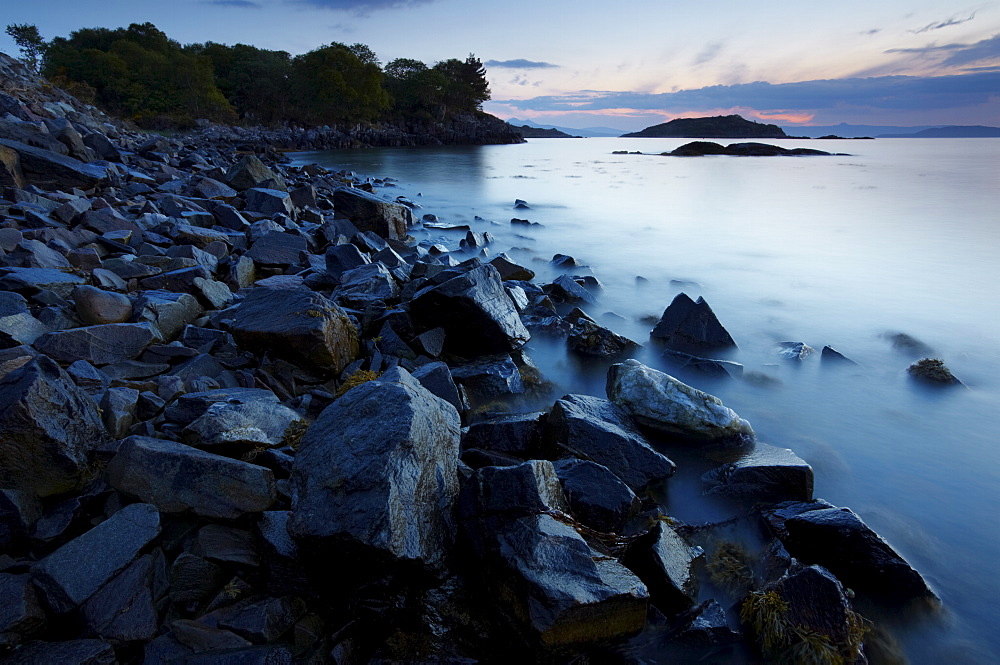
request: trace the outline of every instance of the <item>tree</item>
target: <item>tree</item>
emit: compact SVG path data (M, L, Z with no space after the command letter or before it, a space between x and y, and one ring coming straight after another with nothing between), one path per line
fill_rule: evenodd
M292 61L291 87L293 96L300 111L299 120L310 123L330 123L376 121L390 107L391 98L382 85L383 73L369 48L358 44L350 46L335 42L297 57Z
M290 91L291 57L287 52L266 50L243 44L231 46L209 42L185 47L186 51L209 58L213 64L216 84L241 118L264 124L279 124L289 118L293 104Z
M44 54L46 45L38 30L37 26L28 24L11 24L6 26L6 34L13 38L22 53L21 61L25 63L33 72L37 72L39 57Z
M449 111L469 113L480 111L484 102L490 99L490 91L488 82L485 77L486 71L481 62L474 54L470 54L465 61L451 59L439 62L433 68L443 74L449 79L444 92L444 101Z
M442 72L430 68L421 61L405 58L399 58L389 63L385 69L385 86L392 96L396 115L403 118L414 116L421 119L442 120L444 115L443 92L449 81Z

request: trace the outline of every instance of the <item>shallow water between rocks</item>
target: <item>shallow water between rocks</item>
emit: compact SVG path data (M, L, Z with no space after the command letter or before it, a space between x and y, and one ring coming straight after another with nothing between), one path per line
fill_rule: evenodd
M1000 394L1000 139L779 140L771 143L851 154L825 157L663 157L686 139L534 139L523 145L379 149L294 153L293 164L314 163L396 181L375 191L389 199L405 195L423 207L413 212L495 235L492 255L502 251L537 272L540 284L559 274L547 264L555 253L569 254L588 267L569 274L594 274L604 286L598 305L583 308L602 324L646 346L636 357L718 397L753 425L760 441L792 449L815 468L815 496L854 510L923 574L944 602L942 611L929 617L890 612L871 617L892 630L912 664L1000 662L1000 528L993 508L1000 497L1000 444L996 426ZM706 299L740 348L724 357L745 365L744 380L721 380L674 371L649 343L650 322L681 292ZM603 396L607 363L583 362L566 354L564 343L535 338L526 346L530 356L557 388L553 399L570 392ZM694 524L731 517L732 508L700 498L700 468L684 474L686 451L667 451L681 467L665 495L670 515ZM895 348L887 335L902 332L925 343L969 388L932 389L912 382L904 370L921 355ZM466 232L425 229L418 223L412 235L456 248ZM801 340L817 352L799 363L777 355L777 342ZM831 345L859 365L834 367L819 358L822 346ZM511 218L529 219L540 226L511 226ZM635 654L641 661L658 662L656 652ZM515 198L525 200L531 208L514 210ZM642 155L613 155L617 150L642 151Z

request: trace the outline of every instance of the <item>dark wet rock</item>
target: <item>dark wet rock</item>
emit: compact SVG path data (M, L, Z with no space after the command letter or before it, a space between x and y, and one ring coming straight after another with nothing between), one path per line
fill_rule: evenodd
M233 397L210 405L205 412L183 430L182 435L188 444L207 449L219 448L252 449L258 447L272 447L282 445L296 429L304 426L305 422L295 411L277 402L269 392L257 391L264 394L264 398Z
M96 368L88 362L84 360L78 360L69 365L66 371L75 383L89 394L93 396L101 394L109 387L112 379L104 372Z
M412 376L419 381L421 385L433 394L448 402L460 412L467 409L464 398L459 392L450 369L445 362L432 362L417 368L413 371Z
M216 593L225 582L228 576L224 568L203 558L188 552L182 552L171 565L169 573L170 589L169 593L171 601L184 606L201 603Z
M669 458L653 449L635 426L625 410L606 400L584 395L568 395L555 402L546 422L545 438L549 443L578 458L590 460L607 468L636 492L642 492L651 484L672 476L676 467Z
M0 378L0 464L0 487L29 491L43 497L77 488L87 470L88 452L103 443L107 437L97 406L89 395L75 385L67 374L48 357L38 356Z
M825 567L847 586L860 592L898 602L935 596L924 580L889 544L869 527L849 508L826 507L822 504L799 504L780 504L776 510L766 512L765 516L776 531L791 555L807 564L818 564ZM796 509L802 510L794 515Z
M914 363L907 368L908 375L917 380L927 384L938 385L964 385L950 370L940 359L923 358Z
M415 336L414 339L415 348L423 352L430 357L435 358L439 357L443 353L446 336L446 332L444 328L438 327Z
M170 623L170 635L180 643L195 653L238 650L251 646L251 642L237 635L231 631L209 626L198 621L181 619Z
M560 254L555 254L549 263L558 269L568 269L578 267L586 267L571 256Z
M296 290L267 289L258 287L250 291L238 308L230 330L239 345L251 351L268 351L276 355L321 371L341 372L358 354L357 331L341 308L318 294Z
M36 186L57 189L68 189L72 188L89 189L105 183L108 178L108 171L104 167L84 163L71 157L48 150L5 139L0 139L0 145L15 151L19 157L20 167L26 181Z
M477 232L469 230L465 238L460 241L460 248L465 251L472 252L486 247L494 242L495 238L488 232Z
M283 179L271 169L266 166L256 156L246 155L227 171L225 179L229 186L241 191L261 186L268 181L273 181L277 184L279 189L286 189Z
M495 572L487 582L500 603L500 610L532 633L536 640L546 647L587 644L630 635L639 631L645 622L648 603L648 592L642 582L615 560L592 549L573 528L544 513L502 523L493 535L496 555Z
M543 286L544 291L558 301L572 303L585 302L591 304L596 304L596 297L587 289L578 283L571 277L567 275L561 275L550 284Z
M279 401L277 396L269 390L257 388L249 388L237 387L190 393L181 396L165 410L165 416L168 421L184 425L188 425L204 415L212 405L220 402L237 404L258 403L267 403L278 405Z
M532 456L540 449L545 414L538 412L531 413L501 414L472 424L463 432L462 441L463 450L473 448L515 455L525 459Z
M362 253L354 244L334 245L328 248L326 252L325 259L327 270L330 274L336 277L347 271L357 268L370 263L370 260L367 255Z
M523 394L525 391L519 370L509 355L480 358L473 362L450 368L455 382L466 390L472 404L483 404L502 397Z
M463 518L489 518L493 517L516 518L552 511L568 513L570 508L552 463L546 460L532 460L512 466L488 466L478 469L470 482L471 486L463 491L461 514ZM480 527L488 529L495 523L489 520Z
M887 333L882 336L890 341L892 348L913 357L928 357L934 355L934 350L924 342L905 333L898 332L896 333Z
M7 552L17 552L26 547L30 531L39 518L41 511L41 507L35 495L26 491L9 489L0 489L0 550Z
M554 463L555 471L561 483L572 513L580 522L598 531L609 533L621 533L626 523L641 508L641 502L631 489L606 467L591 461L570 458L560 460Z
M125 437L136 419L136 405L140 391L125 387L112 387L107 390L100 402L100 406L106 428L112 438L117 439Z
M291 537L287 528L290 513L286 511L267 511L262 514L257 526L260 539L263 564L268 592L274 595L295 594L310 594L314 592L314 588L309 582L305 571L300 563L297 544Z
M821 361L825 363L841 365L850 365L857 366L858 363L845 356L828 345L823 347L821 354Z
M680 293L671 302L650 334L651 337L660 341L668 348L677 351L696 354L703 351L736 347L736 343L718 320L711 308L703 298L693 301L684 293Z
M178 293L162 290L144 291L135 304L133 310L133 321L140 323L148 323L157 334L158 338L162 340L170 340L175 338L185 326L196 320L204 311L195 296L187 293Z
M116 457L108 464L108 481L114 488L157 506L160 511L167 513L190 511L205 517L230 519L265 510L274 502L276 495L272 471L263 467L202 451L189 446L171 441L133 436L123 442Z
M450 512L458 491L459 417L453 406L432 394L407 372L397 366L378 379L354 387L328 407L310 427L300 445L291 477L293 496L289 533L327 560L331 556L355 556L367 566L408 562L437 567L443 562L453 536Z
M740 633L730 628L724 608L714 598L703 602L685 613L681 619L685 622L673 639L690 648L706 648L730 644L738 641L741 637Z
M293 207L290 196L284 191L266 188L252 188L245 192L247 210L260 213L267 216L272 216L278 214L293 215Z
M281 598L271 598L218 611L210 616L217 621L218 627L228 630L256 644L266 644L276 641L291 629L297 621L305 615L307 610L305 603L297 597L283 597Z
M85 279L77 275L53 269L11 267L13 268L0 268L0 290L13 291L29 297L44 291L51 291L63 298L68 298L75 287L85 284Z
M88 286L79 286L73 289L71 296L74 302L77 314L84 323L90 325L121 323L128 321L132 314L132 301L125 295Z
M30 575L18 575L0 572L0 646L15 646L24 642L42 629L46 621L46 616L40 604L35 588L32 584Z
M412 212L406 206L388 202L374 195L359 189L350 188L342 188L335 191L333 197L334 207L339 216L346 216L361 232L370 231L386 239L401 240L405 238L409 227L413 222Z
M47 333L36 340L35 345L39 352L66 364L82 359L94 365L104 365L137 358L156 337L150 325L142 323L116 323L114 324L95 325Z
M575 321L567 339L568 348L578 354L589 357L604 358L617 358L630 353L639 347L637 343L602 326L590 320L580 318Z
M216 524L209 524L198 530L193 549L193 553L208 561L220 564L232 564L256 568L260 565L260 558L256 542L256 537L252 532L242 529Z
M495 267L498 271L502 280L523 280L528 281L534 278L535 272L514 262L510 257L503 253L490 260L489 264Z
M697 588L697 579L693 570L694 561L701 555L700 549L692 547L667 523L660 519L647 533L633 541L621 561L639 577L648 588L653 603L668 616L690 608L694 604Z
M264 235L254 243L246 254L251 259L258 265L265 265L286 266L299 264L300 254L308 251L308 244L304 237L287 233L272 232Z
M800 361L804 360L813 354L816 350L802 342L789 342L779 342L777 348L777 352L779 356L785 359L795 361Z
M743 365L731 361L708 359L668 349L664 351L661 357L672 365L678 368L717 377L724 377L739 378L743 376Z
M19 294L7 291L0 291L0 347L6 348L23 344L31 344L40 336L49 331L48 327L32 315L28 308L26 299Z
M154 575L156 565L166 565L160 553L158 557L150 554L141 557L104 586L87 601L82 612L88 634L117 642L149 641L156 636L159 627L158 614L155 604Z
M774 503L784 501L811 501L813 491L813 468L790 450L756 442L751 452L737 460L707 472L702 478L709 494L715 494L753 503Z
M622 363L613 365L608 372L607 391L610 400L623 408L642 426L670 434L701 441L738 440L752 438L753 434L749 424L724 405L718 398L693 388L662 372L647 367L635 360L628 360Z
M480 265L465 273L419 291L410 303L410 310L415 324L426 329L441 326L446 330L446 348L460 355L471 357L492 353L503 353L519 348L529 339L530 335L522 323L512 302L505 291L497 269L490 265Z
M217 650L185 657L182 662L186 665L293 665L293 656L291 650L285 645L262 645L240 649Z
M343 272L339 275L340 285L334 294L337 299L351 306L362 308L376 301L392 301L398 299L400 291L394 278L386 266L379 262L363 265Z
M105 521L69 542L36 564L33 569L37 585L42 589L49 607L60 614L82 605L137 558L139 554L160 532L160 516L155 506L144 503L127 505Z
M25 644L5 658L4 665L42 665L60 663L79 665L114 665L118 663L113 646L104 640L94 639L79 639L56 642L31 641Z

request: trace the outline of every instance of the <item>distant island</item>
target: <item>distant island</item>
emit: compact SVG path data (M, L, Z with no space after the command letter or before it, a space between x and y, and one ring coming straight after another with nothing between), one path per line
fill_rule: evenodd
M931 128L908 134L881 134L877 138L1000 138L1000 128L987 126L944 126Z
M788 138L785 133L778 125L758 123L735 115L676 119L668 122L648 127L638 132L624 134L622 138Z
M515 131L525 138L583 138L580 136L574 136L566 133L558 129L552 128L546 128L532 127L527 125L517 126L512 126Z

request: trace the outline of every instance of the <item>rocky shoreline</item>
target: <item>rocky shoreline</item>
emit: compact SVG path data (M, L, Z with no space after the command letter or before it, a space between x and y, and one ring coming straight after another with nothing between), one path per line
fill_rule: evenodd
M600 285L569 256L552 257L563 274L545 285L505 254L493 254L491 234L469 230L457 248L417 241L416 203L384 196L391 182L279 162L275 148L331 147L321 139L215 128L179 140L134 133L56 90L46 90L5 59L0 168L0 663L223 663L505 662L518 657L540 662L629 662L637 654L724 659L790 658L798 662L863 663L872 652L869 623L855 611L853 598L895 607L935 598L922 577L851 511L814 499L812 469L791 451L756 441L751 425L715 398L627 357L636 344L594 321L582 309L595 302ZM733 342L706 302L677 296L651 333L652 340L691 365L728 372L710 353ZM718 461L703 480L705 492L740 506L745 516L726 524L685 525L669 517L655 498L679 467L666 450ZM523 347L533 335L562 337L573 354L610 364L606 397L553 394ZM518 412L525 394L552 405L541 411Z

